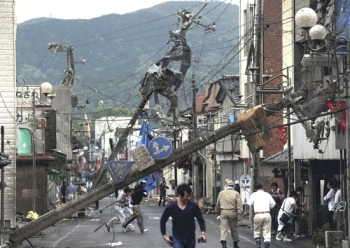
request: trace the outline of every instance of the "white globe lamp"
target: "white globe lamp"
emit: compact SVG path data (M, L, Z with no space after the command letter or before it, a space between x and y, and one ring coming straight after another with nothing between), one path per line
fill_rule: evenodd
M295 19L296 25L300 28L307 29L313 27L317 22L317 16L316 12L313 9L306 7L301 9L296 13Z
M52 92L52 86L49 82L45 82L43 83L42 83L40 87L41 93L46 95L46 96Z
M324 26L317 24L316 23L309 31L309 35L312 41L313 40L324 40L326 38L327 34L327 32Z

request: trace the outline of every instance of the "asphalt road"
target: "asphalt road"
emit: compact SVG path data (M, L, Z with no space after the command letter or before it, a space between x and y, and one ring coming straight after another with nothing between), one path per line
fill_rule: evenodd
M65 248L82 247L86 248L93 247L122 247L147 248L168 247L166 243L162 239L159 228L159 221L164 207L158 207L156 202L151 200L144 202L141 207L144 219L144 226L150 230L142 235L135 221L135 232L123 233L120 224L117 224L108 232L104 224L114 216L114 209L111 207L106 208L106 206L114 202L115 197L106 197L100 201L100 206L99 210L87 210L87 217L73 217L65 219L46 229L37 235L23 242L23 247L60 247ZM206 247L210 248L217 247L221 247L220 240L220 221L216 219L216 215L203 215L206 222L208 243L202 244L198 244L197 247ZM256 247L254 240L249 227L239 227L240 240L239 245L240 248L251 248ZM313 247L310 238L297 239L290 243L273 240L271 247ZM167 224L167 235L171 230L171 219ZM228 247L234 247L229 234L228 239ZM200 237L200 231L197 223L197 236ZM102 228L98 229L99 225Z

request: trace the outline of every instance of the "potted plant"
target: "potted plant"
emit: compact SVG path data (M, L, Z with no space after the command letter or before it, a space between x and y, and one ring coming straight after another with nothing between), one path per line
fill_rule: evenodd
M331 230L329 223L325 223L321 228L317 228L312 237L312 243L316 245L317 248L324 248L325 246L325 232Z

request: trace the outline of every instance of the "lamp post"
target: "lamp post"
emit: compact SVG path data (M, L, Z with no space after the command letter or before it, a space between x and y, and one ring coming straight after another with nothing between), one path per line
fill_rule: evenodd
M350 185L349 181L350 177L349 161L350 157L350 112L349 105L350 107L349 90L349 72L350 74L349 65L349 39L344 37L336 37L338 34L331 34L327 40L327 30L321 25L317 24L317 14L310 8L302 8L297 13L295 17L296 25L302 29L305 37L304 43L307 49L306 53L312 53L305 60L305 54L302 62L304 67L312 67L316 66L325 67L335 67L337 71L335 83L332 79L333 75L329 75L331 79L328 87L332 88L332 94L326 98L333 103L331 104L340 104L340 98L345 97L347 106L346 113L346 118L345 147L347 152L346 157L346 179L342 182L343 189L347 188L341 192L346 192L346 201L348 202L350 198ZM340 62L342 54L344 57L346 68L342 68L343 80L341 78L341 73L337 63ZM308 90L312 90L312 78L311 73L308 76L306 81ZM337 47L337 41L340 40L345 41L346 45ZM341 83L344 83L343 87L347 91L341 95ZM321 94L325 89L321 91L323 87L327 88L327 85L321 85L318 90ZM335 91L338 90L338 100L335 102ZM348 231L350 228L350 223L349 220L346 226ZM338 53L338 49L346 49L346 53L339 51ZM347 214L350 210L350 204L347 204ZM334 46L330 46L331 42L334 42ZM313 208L309 210L313 212Z

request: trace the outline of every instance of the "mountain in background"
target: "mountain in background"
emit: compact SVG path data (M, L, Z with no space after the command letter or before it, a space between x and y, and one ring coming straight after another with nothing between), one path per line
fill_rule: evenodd
M150 66L164 56L173 44L169 42L169 29L178 29L176 12L181 9L196 13L205 5L201 1L187 1L185 2L166 2L153 7L122 15L116 14L111 14L88 20L66 20L47 18L38 18L19 24L17 30L17 86L37 84L44 82L49 82L54 85L61 85L64 78L63 72L67 67L67 54L63 52L50 52L48 48L50 42L55 42L60 45L73 46L76 79L72 87L73 93L77 95L80 102L85 103L88 99L87 112L91 114L99 109L98 100L103 99L105 107L120 107L132 109L137 106L140 100L138 93L140 81ZM191 105L191 74L195 72L199 92L204 92L205 84L212 82L224 74L238 74L239 10L238 6L219 2L211 2L200 13L202 25L212 25L215 21L216 31L207 34L202 26L193 24L186 35L187 41L192 50L192 54L195 58L196 66L192 65L187 74L184 85L178 90L178 97L183 109ZM86 59L86 66L81 62ZM163 99L163 105L168 104Z

